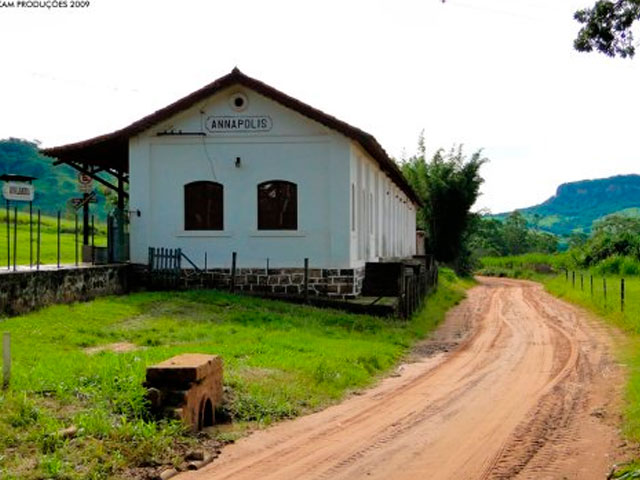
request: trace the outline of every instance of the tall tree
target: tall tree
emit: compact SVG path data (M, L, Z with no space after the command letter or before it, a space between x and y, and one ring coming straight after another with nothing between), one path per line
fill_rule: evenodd
M467 158L461 146L448 151L438 150L429 161L426 157L422 134L419 142L418 154L412 157L402 165L402 169L409 182L421 198L423 205L418 215L418 226L427 231L427 246L434 254L438 260L453 264L460 271L465 270L464 260L466 252L464 244L474 215L469 211L479 196L479 190L483 180L480 174L480 168L486 161L479 150Z
M507 251L511 254L517 255L525 252L528 248L529 244L527 222L523 215L519 211L515 210L507 218L504 225L504 235Z
M612 57L617 56L624 58L634 56L635 48L632 27L635 22L640 19L640 0L597 0L593 7L579 10L574 14L574 18L583 25L574 42L575 50L589 52L595 50Z

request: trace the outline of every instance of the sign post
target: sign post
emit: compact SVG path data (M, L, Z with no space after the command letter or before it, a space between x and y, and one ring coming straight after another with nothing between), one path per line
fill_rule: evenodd
M0 180L5 182L2 187L2 194L5 199L6 203L7 243L7 268L11 269L11 248L10 201L18 202L23 201L29 202L30 236L30 267L32 267L32 244L33 240L32 217L32 209L35 193L35 189L31 182L37 178L29 176L12 174L2 174ZM17 208L16 206L14 220L14 271L16 268L17 242Z
M83 194L83 201L82 205L83 209L83 245L89 245L89 204L88 195L93 189L93 179L88 175L79 172L78 177L78 181L79 189Z

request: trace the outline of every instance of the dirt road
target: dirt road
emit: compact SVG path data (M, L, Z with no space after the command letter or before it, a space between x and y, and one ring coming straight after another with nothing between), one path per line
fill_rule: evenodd
M224 449L221 456L205 470L181 475L179 480L396 479L490 479L497 478L604 479L616 459L620 442L617 429L622 373L610 356L611 333L581 311L546 294L539 285L521 281L483 278L480 285L469 292L468 299L455 308L433 338L419 346L412 360L374 388L326 410L255 433Z

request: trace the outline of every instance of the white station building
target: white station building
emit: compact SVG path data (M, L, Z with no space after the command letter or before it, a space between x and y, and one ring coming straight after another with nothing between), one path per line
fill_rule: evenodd
M295 99L235 69L231 73L178 101L118 131L82 142L45 150L46 154L98 178L103 171L115 175L121 198L127 195L124 183L129 182L130 262L146 264L150 247L180 248L199 267L204 267L205 252L209 268L229 268L232 252L237 252L238 268L264 268L268 260L272 269L300 268L305 257L313 268L338 271L338 275L349 269L355 277L361 277L365 263L412 256L416 253L416 211L420 201L396 166L373 136ZM354 292L358 293L358 282L354 281Z

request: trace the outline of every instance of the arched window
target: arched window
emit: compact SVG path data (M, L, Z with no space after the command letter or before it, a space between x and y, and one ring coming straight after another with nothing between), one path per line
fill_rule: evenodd
M207 181L197 181L184 185L184 212L185 230L223 230L223 186L218 183Z
M258 186L258 230L297 230L297 184L286 181L280 181L274 180L261 183Z

